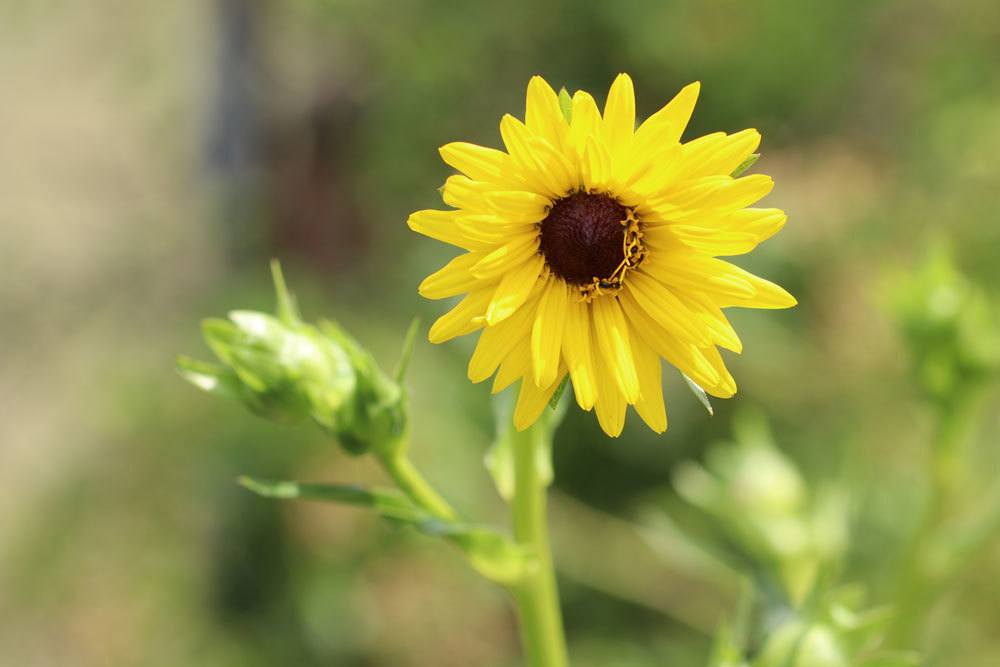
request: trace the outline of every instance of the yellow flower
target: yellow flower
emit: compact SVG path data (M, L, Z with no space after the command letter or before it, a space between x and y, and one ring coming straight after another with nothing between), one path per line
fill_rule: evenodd
M568 373L580 408L595 409L602 429L612 437L620 434L629 404L656 433L668 427L661 384L661 356L714 397L731 398L737 388L716 346L740 353L742 345L722 307L785 308L797 303L784 289L717 257L745 254L784 226L786 214L774 208L747 208L770 192L774 181L765 175L730 176L758 147L761 135L753 128L732 134L718 132L681 144L680 138L692 113L701 86L694 82L635 130L635 101L631 77L621 73L612 84L602 115L592 96L582 90L562 100L540 76L528 84L525 122L505 114L499 126L507 152L462 142L450 143L439 150L444 161L462 173L448 178L443 190L443 201L456 210L415 212L407 219L410 229L466 251L421 282L419 293L432 300L467 295L431 327L429 338L435 344L482 329L467 372L474 383L495 375L494 393L522 380L513 422L520 431L534 422Z

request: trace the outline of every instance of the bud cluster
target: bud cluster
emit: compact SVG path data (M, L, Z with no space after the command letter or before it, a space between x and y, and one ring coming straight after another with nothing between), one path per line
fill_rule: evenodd
M397 382L385 375L367 352L348 334L333 322L322 322L316 326L303 322L284 283L279 266L274 262L272 269L278 301L278 315L242 310L229 312L229 319L208 319L202 328L206 343L218 359L218 363L205 363L182 356L178 361L178 371L188 380L204 390L238 400L257 415L280 422L296 422L310 417L352 454L363 454L375 448L399 446L406 428L406 405L404 393Z

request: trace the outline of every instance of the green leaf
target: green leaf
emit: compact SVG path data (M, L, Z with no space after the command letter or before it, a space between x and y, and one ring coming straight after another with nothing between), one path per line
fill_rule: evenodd
M289 291L285 282L280 262L276 259L272 259L270 265L276 295L277 305L277 312L280 320L287 325L293 325L301 321L301 316L299 312L295 298Z
M571 122L572 114L572 99L566 88L562 87L559 92L558 97L560 109L566 119L567 123Z
M262 497L289 500L308 500L338 503L371 508L387 520L412 526L425 535L445 539L460 548L473 568L488 579L506 585L514 584L536 568L536 559L509 538L488 527L444 521L433 517L418 507L399 491L388 489L372 489L355 485L309 484L290 481L263 480L244 476L238 479L242 486Z
M420 522L425 520L427 515L416 507L405 495L394 489L371 489L354 485L320 484L301 483L292 481L264 480L242 475L238 481L240 485L262 497L287 500L308 500L339 503L371 508L384 518L407 522Z
M549 406L554 410L558 408L561 397L562 397L568 383L569 377L567 374L563 379L553 394L549 402Z
M758 153L753 153L748 157L739 165L734 170L730 175L735 178L741 175L751 167L752 167L761 155Z
M681 373L688 387L695 396L704 407L710 415L714 416L714 410L705 391L685 374Z
M393 374L394 380L398 383L402 382L411 360L417 334L419 330L421 322L419 316L413 318L410 324L405 337L401 355Z

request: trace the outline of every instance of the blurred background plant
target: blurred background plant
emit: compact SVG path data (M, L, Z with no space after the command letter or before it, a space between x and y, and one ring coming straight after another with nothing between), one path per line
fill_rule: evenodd
M788 210L789 226L746 264L789 287L802 305L778 317L733 313L749 354L731 360L741 393L709 416L676 378L666 384L672 428L663 439L632 426L613 444L571 409L555 440L553 528L574 665L612 667L757 663L773 656L801 665L903 660L916 648L926 663L992 667L1000 662L996 618L1000 587L996 320L1000 226L994 224L1000 125L1000 6L987 0L721 4L695 2L455 3L328 0L51 3L0 1L0 128L0 256L9 277L0 287L0 327L4 343L0 438L0 656L18 665L510 665L519 663L515 624L504 594L465 567L460 549L445 549L416 531L400 531L357 509L262 500L234 483L238 475L386 485L376 463L335 449L321 431L249 419L235 403L208 401L168 372L176 350L196 350L198 322L237 307L268 312L272 299L264 262L280 255L307 312L334 316L387 369L413 316L438 312L415 296L417 281L448 252L414 239L403 223L409 211L436 204L433 190L448 174L433 149L455 137L496 145L489 121L520 107L527 78L539 72L555 85L602 90L620 70L637 80L640 114L648 114L685 83L700 78L704 91L690 134L757 127L765 137L759 169L777 179L769 204ZM505 509L481 461L494 435L487 390L461 381L469 349L417 345L409 378L414 459L446 496L483 521L501 523Z

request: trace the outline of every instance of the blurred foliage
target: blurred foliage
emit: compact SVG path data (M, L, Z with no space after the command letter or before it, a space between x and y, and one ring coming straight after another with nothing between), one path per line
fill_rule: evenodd
M733 313L747 352L730 362L741 393L709 417L677 377L667 381L671 430L661 439L631 424L614 444L571 409L555 440L553 523L567 532L563 588L571 650L578 667L689 665L750 663L795 650L802 667L810 656L888 655L886 666L916 648L927 665L1000 665L995 603L1000 597L1000 498L995 344L1000 226L994 224L1000 125L1000 5L989 0L895 0L833 3L571 2L493 4L370 0L49 3L0 1L0 71L9 103L0 106L0 257L9 278L0 285L0 329L4 343L0 464L0 655L10 664L457 666L518 664L517 636L507 599L464 567L461 554L413 531L398 531L356 509L262 500L236 485L238 475L383 486L387 480L370 461L346 456L317 431L246 418L235 404L207 401L168 371L175 350L193 350L199 320L238 305L269 311L271 295L259 267L280 255L309 312L332 314L386 367L397 359L400 338L415 312L431 320L441 305L419 301L414 287L449 251L411 236L403 223L409 211L438 204L435 189L448 175L434 148L457 139L497 145L499 116L520 111L529 75L600 93L620 70L637 81L640 115L648 114L686 83L700 78L704 91L688 135L757 126L765 137L757 170L774 175L778 186L767 203L788 210L787 229L745 264L790 288L802 305L778 317ZM417 344L410 378L415 458L447 495L478 518L502 520L502 503L481 461L494 434L486 389L464 381L465 349ZM757 581L741 615L731 603L733 575ZM748 402L768 419L745 422ZM761 422L775 434L762 447Z

